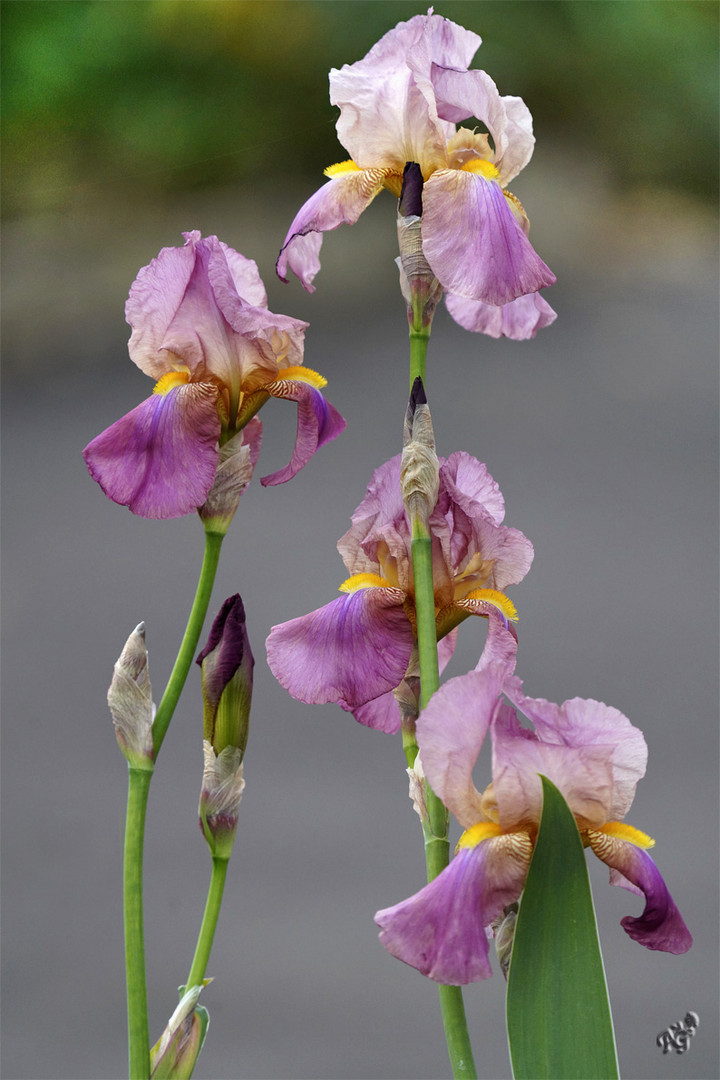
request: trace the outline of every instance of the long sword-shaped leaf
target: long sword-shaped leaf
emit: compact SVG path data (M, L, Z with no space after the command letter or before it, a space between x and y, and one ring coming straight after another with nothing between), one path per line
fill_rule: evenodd
M507 992L507 1026L513 1072L516 1080L615 1080L619 1075L611 1014L584 851L575 820L561 793L543 776L543 810L539 832L517 918Z

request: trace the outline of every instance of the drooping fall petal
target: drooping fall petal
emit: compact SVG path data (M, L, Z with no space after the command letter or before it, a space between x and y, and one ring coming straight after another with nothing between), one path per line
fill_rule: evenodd
M621 924L630 937L650 949L679 954L687 952L692 944L693 939L668 890L658 868L648 853L632 843L598 832L589 832L588 837L593 851L611 868L610 883L634 890L638 889L645 895L646 907L639 917L626 916L621 920Z
M297 402L297 434L291 461L282 469L260 479L263 486L282 484L289 480L299 472L319 448L338 437L346 427L346 421L313 384L300 378L281 378L264 388L272 396Z
M535 292L517 298L503 305L492 305L479 300L468 299L451 293L446 294L446 305L451 316L461 326L468 331L483 333L494 338L506 337L512 340L521 341L533 338L538 330L550 325L557 317L556 313L539 293Z
M267 641L268 664L277 680L299 701L316 704L335 702L347 710L351 710L395 688L404 677L414 642L412 629L403 608L404 595L400 590L391 588L365 588L342 596L314 612L273 627Z
M501 187L496 181L468 171L444 169L434 173L424 184L422 230L424 252L437 278L448 292L494 305L503 305L524 294L534 292L555 282L555 276L535 252L509 206Z
M194 383L174 387L165 393L154 394L91 441L82 453L90 473L108 497L139 515L150 518L171 518L190 513L203 504L213 483L218 457L218 440L221 426L217 410L217 389L210 384Z

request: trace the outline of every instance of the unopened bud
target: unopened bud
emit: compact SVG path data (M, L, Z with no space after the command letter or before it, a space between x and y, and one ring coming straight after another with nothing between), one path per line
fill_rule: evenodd
M436 505L439 491L439 464L436 451L431 417L421 378L417 377L413 384L404 425L404 444L401 461L401 487L403 501L411 523L418 518L427 529L430 515Z
M178 1006L172 1015L160 1039L150 1050L151 1080L190 1080L199 1054L203 1045L209 1022L207 1010L202 1007L196 1007L200 991L212 980L205 979L202 986L193 986L184 993Z
M242 760L247 742L252 690L254 661L247 633L244 608L239 593L225 600L214 622L206 645L197 658L197 663L201 666L204 707L203 735L218 755L228 746L238 748Z
M491 925L493 932L496 950L502 973L507 981L519 907L516 901L505 907L501 917L493 921Z
M108 693L108 701L119 746L131 767L152 770L154 754L152 730L154 711L149 675L144 623L137 626L128 639L118 660L114 666L113 674Z
M204 762L203 779L199 805L199 815L200 825L210 848L213 857L229 859L232 849L237 825L240 802L245 785L243 774L242 754L239 748L226 746L218 756L209 742L205 739L203 743Z
M423 252L422 235L422 200L423 178L419 163L407 162L404 169L397 223L400 255L398 262L400 273L400 286L408 307L408 319L415 330L430 327L436 306L442 295L442 287L431 269Z
M225 535L237 509L240 497L251 479L260 448L262 425L258 418L252 418L245 427L220 447L215 479L205 502L198 512L207 532Z

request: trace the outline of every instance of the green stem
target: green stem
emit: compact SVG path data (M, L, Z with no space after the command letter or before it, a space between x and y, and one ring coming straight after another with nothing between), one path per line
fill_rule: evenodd
M153 723L153 735L155 755L157 757L185 682L193 660L209 603L219 559L223 536L213 532L206 532L204 556L197 588L193 604L178 654Z
M416 518L412 523L411 550L412 554L421 690L421 707L425 707L439 685L439 673L432 564L432 536L422 523ZM439 985L438 990L447 1047L454 1077L474 1080L476 1074L471 1044L469 1038L461 987ZM448 833L449 827L448 811L426 781L425 788L428 821L424 826L426 869L429 883L448 866L450 857ZM418 375L425 381L425 361L431 326L422 327L421 319L416 315L410 329L410 388ZM407 760L413 760L417 751L414 737L403 730L403 745Z
M217 924L224 889L229 859L213 857L211 878L204 912L195 952L186 984L187 989L197 985L201 985L204 978Z
M123 873L124 922L130 1080L147 1080L150 1073L149 1040L143 918L143 852L146 809L152 770L129 768L129 774Z
M410 327L409 333L410 343L410 389L411 391L415 378L419 376L425 382L426 355L431 329L430 325L423 327L419 318L415 318L414 323Z
M148 769L130 768L123 867L123 888L130 1080L147 1080L150 1070L143 912L143 858L145 823L150 782L153 774L151 765ZM178 655L153 723L154 755L158 754L191 665L207 611L216 572L223 536L206 531L204 557L195 597Z

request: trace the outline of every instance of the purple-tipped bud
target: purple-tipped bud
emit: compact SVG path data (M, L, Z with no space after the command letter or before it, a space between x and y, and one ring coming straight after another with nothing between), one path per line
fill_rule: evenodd
M247 741L252 691L254 661L247 633L244 608L239 593L225 601L212 626L207 644L197 658L197 663L201 666L204 707L203 735L219 756L226 747L239 748L241 761L244 754Z
M131 767L152 770L154 754L152 730L154 711L149 675L144 623L140 623L130 635L114 668L112 679L108 692L108 701L119 746Z
M401 193L397 211L402 217L415 216L420 217L422 213L422 200L423 178L421 169L419 164L415 162L407 162L404 167Z
M437 502L439 487L439 463L435 448L434 436L430 411L427 403L422 381L419 377L414 380L404 424L404 444L401 462L401 487L403 500L410 522L418 518L427 528L429 517Z

